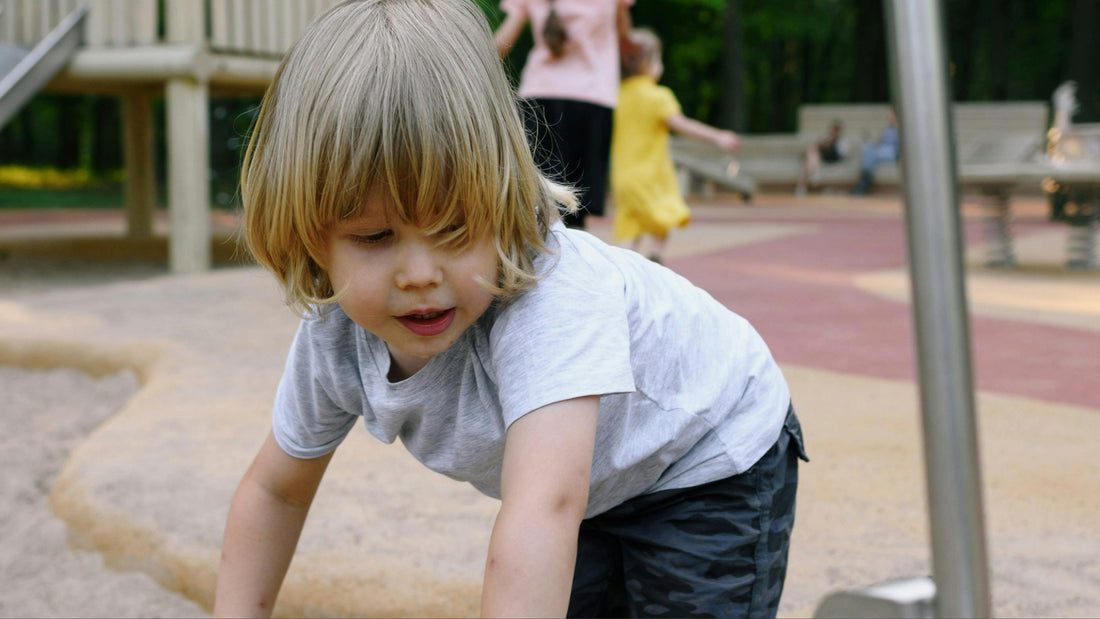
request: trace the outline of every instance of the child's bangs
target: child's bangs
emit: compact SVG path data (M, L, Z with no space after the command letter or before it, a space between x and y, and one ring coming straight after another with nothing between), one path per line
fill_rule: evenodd
M515 158L507 155L505 132L499 112L486 102L487 95L458 65L455 50L423 43L416 54L394 53L396 64L363 80L355 112L339 124L355 128L350 143L355 145L338 164L346 188L342 216L347 216L378 205L369 204L369 196L385 195L395 215L404 222L413 224L430 233L445 232L443 240L461 242L488 234L500 220L505 201L507 179L512 178ZM511 105L510 93L503 92L505 104Z
M407 135L401 137L381 136L380 142L393 148L382 148L370 159L373 163L363 170L364 185L358 191L356 212L368 208L389 208L394 216L402 222L414 225L431 235L438 235L442 242L462 244L488 234L494 227L495 184L481 170L481 156L465 157L456 154L453 140L434 135L415 136ZM386 200L386 204L370 204L371 199L377 200L381 195ZM422 145L418 148L409 147L409 143Z

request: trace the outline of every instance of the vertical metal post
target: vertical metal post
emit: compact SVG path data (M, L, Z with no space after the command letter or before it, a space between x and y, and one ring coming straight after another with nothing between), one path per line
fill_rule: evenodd
M972 379L955 157L940 0L884 0L893 95L898 115L919 371L937 615L945 617L987 617L992 615Z

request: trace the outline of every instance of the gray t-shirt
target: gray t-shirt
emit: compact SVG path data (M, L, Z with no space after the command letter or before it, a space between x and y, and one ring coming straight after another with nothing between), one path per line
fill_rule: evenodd
M488 496L499 498L501 464L507 427L521 416L546 404L588 395L601 396L587 518L599 514L635 496L660 490L690 487L746 471L779 437L790 400L788 387L768 348L750 324L685 279L631 251L607 245L588 233L566 229L559 224L552 229L549 242L555 253L538 259L539 284L503 307L493 306L448 349L432 358L420 372L397 383L387 381L390 357L384 341L356 325L338 307L320 319L304 319L293 343L275 401L273 419L274 437L285 452L299 458L315 458L334 450L361 417L370 433L387 444L399 437L412 454L432 470L469 483Z

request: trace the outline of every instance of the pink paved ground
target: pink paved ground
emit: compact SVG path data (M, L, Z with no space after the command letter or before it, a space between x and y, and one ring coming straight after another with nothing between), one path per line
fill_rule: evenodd
M737 205L734 198L717 199L718 208L706 208L696 214L694 225L771 223L806 224L806 232L781 238L671 259L668 265L711 292L715 297L750 320L766 339L781 362L874 377L905 380L915 379L912 324L909 305L871 294L855 284L855 278L872 271L906 268L906 240L902 214L888 205L878 210L835 212L824 218L809 211L777 216L770 209L791 202L775 196L765 206L722 210L723 203ZM1100 333L1025 321L974 315L970 322L975 383L977 389L1100 408L1100 392L1087 377L1100 376ZM73 227L101 231L123 226L120 212L85 209L0 210L0 231L39 226L45 230ZM1063 224L1047 221L1040 201L1032 199L1014 223L1017 240L1042 231L1067 229ZM975 216L964 218L965 242L972 248L982 241L981 223ZM214 216L215 227L224 232L232 230L233 217L221 211ZM166 213L160 212L157 219L159 229L166 225ZM606 220L595 219L595 227L606 226Z
M915 378L911 307L867 293L854 284L855 277L870 271L905 268L907 263L904 223L901 217L852 214L826 218L784 218L782 222L813 224L813 229L805 233L710 253L670 260L668 264L754 323L781 362L883 378L910 380ZM1100 333L976 315L971 320L972 353L977 389L1100 408L1100 389L1096 388L1095 377L1100 376ZM1015 231L1019 239L1043 230L1066 228L1033 215L1018 220ZM967 242L972 245L981 241L980 221L970 219L966 221ZM738 223L776 221L762 208L759 216L736 217ZM710 211L698 224L731 220L732 216Z

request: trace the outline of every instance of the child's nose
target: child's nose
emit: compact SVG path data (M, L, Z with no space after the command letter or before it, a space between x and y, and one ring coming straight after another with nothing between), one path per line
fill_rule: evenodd
M401 259L395 277L395 284L402 289L424 287L438 285L442 279L441 263L437 258L437 253L434 246L429 242L418 240L408 242L403 249Z

